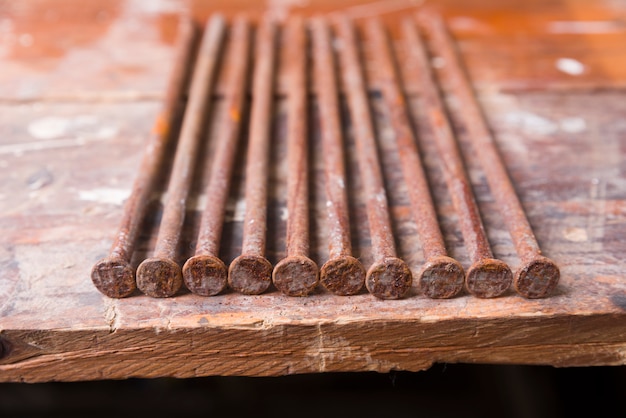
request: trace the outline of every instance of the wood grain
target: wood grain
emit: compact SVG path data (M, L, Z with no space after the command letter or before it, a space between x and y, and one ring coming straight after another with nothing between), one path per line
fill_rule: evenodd
M606 21L626 15L614 2L534 2L519 12L518 3L480 2L480 6L449 0L439 3L448 18L468 66L502 155L541 247L562 268L562 279L553 298L527 301L510 291L500 298L482 301L465 294L449 300L430 300L414 288L405 300L381 301L365 293L339 298L319 288L307 298L288 298L274 289L255 297L228 292L208 299L183 291L171 300L153 300L138 294L122 301L102 297L89 280L91 265L107 253L162 95L177 20L166 11L150 12L130 8L131 2L111 2L108 26L99 33L92 24L94 2L78 7L67 24L86 31L65 32L67 51L53 55L52 44L40 32L61 33L63 25L49 24L37 30L38 13L21 10L8 13L19 32L33 34L33 52L17 42L4 57L0 79L0 161L3 175L0 208L0 381L68 381L135 377L231 375L257 376L336 371L422 370L437 362L553 365L557 367L626 364L626 157L623 88L626 83L626 60L623 51L609 63L608 54L626 34L623 27L604 26L609 33L552 33L546 23L558 21ZM398 252L415 273L423 263L421 249L381 99L374 95L372 100ZM420 101L419 86L408 86L418 140L448 249L466 268L469 264ZM284 255L286 178L285 103L281 95L276 98L274 161L270 173L267 256L274 264ZM455 112L451 112L494 253L515 268L520 264ZM353 249L366 268L373 262L366 225L365 201L354 157L354 142L345 125ZM321 265L328 258L323 168L319 135L312 135L312 258ZM227 263L240 253L244 169L234 174L220 254ZM191 255L210 165L205 163L196 175L179 261ZM147 218L134 262L138 264L153 248L167 176L163 177ZM554 68L557 57L579 58L589 71L577 77ZM403 73L411 70L401 38L395 40ZM146 29L130 38L124 34L133 15ZM218 93L209 123L212 132L224 107ZM200 160L209 162L213 143L210 135ZM209 10L195 5L194 16L202 22ZM319 1L320 10L340 9L336 2ZM81 70L81 60L88 60L94 71ZM65 2L39 1L41 9ZM142 65L131 63L141 51Z

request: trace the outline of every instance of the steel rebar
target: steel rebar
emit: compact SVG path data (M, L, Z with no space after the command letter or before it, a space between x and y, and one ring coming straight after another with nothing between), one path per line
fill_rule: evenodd
M361 262L352 256L348 199L346 188L346 174L337 82L330 29L327 20L321 16L312 20L313 60L313 70L318 101L325 180L326 208L328 214L329 232L329 259L320 269L320 281L325 288L338 295L352 295L358 293L364 285L366 271Z
M126 201L120 226L108 256L95 264L91 273L92 282L100 292L112 298L120 298L128 296L136 290L135 271L131 265L131 261L138 238L141 224L144 219L164 158L166 151L173 139L172 128L181 112L183 91L186 84L188 68L192 52L196 28L190 19L181 19L173 62L173 66L162 107L155 121L151 136L144 154L130 195Z
M465 273L460 263L448 256L427 180L422 164L416 139L412 129L409 111L399 79L399 75L387 34L379 19L367 21L366 29L376 54L376 67L380 87L387 106L387 112L394 131L401 167L408 191L413 218L416 224L426 263L420 270L418 278L421 290L427 296L433 298L449 298L458 294L463 288ZM421 68L417 72L422 75Z
M271 283L272 265L265 257L267 225L268 171L270 145L272 105L273 101L277 26L273 19L267 15L260 26L257 35L255 50L255 64L252 92L252 105L246 168L246 187L245 192L246 210L243 228L242 254L229 265L228 282L232 289L245 294L260 294L267 290Z
M412 282L412 274L406 263L397 257L389 212L389 208L379 159L364 77L361 66L356 32L352 21L344 16L338 20L338 29L341 41L341 57L343 81L348 101L353 132L355 138L357 159L366 199L366 206L374 263L368 270L366 276L366 287L374 296L384 299L395 299L403 297L409 292Z
M558 266L550 259L542 256L541 250L508 174L506 168L476 97L469 79L443 20L439 15L429 13L423 21L431 36L433 44L444 60L444 69L450 78L451 87L459 102L460 114L468 131L470 140L484 172L492 194L500 210L522 264L515 275L514 286L518 293L528 298L537 298L549 296L558 284L560 273Z
M206 206L203 211L194 254L183 266L183 277L187 288L196 294L204 296L216 295L224 289L227 283L227 269L224 263L219 257L219 250L224 221L224 216L240 135L240 128L247 85L250 48L250 25L247 17L239 16L234 19L230 35L228 60L225 64L228 69L225 94L225 111L222 115L216 135L216 146L211 165L209 181L206 191Z
M287 235L286 250L287 256L276 265L273 272L273 283L283 293L290 296L303 296L311 292L319 282L319 272L316 263L309 258L309 240L308 167L307 96L307 40L304 19L300 17L295 17L287 22L285 31L286 49L288 109L287 120L287 162L288 168L287 191Z
M417 66L415 73L423 89L423 97L430 127L435 137L435 141L442 163L441 165L446 182L458 219L465 246L472 263L466 274L466 289L474 295L483 298L490 298L500 296L509 288L512 281L511 269L503 262L494 258L473 193L471 184L467 175L460 149L451 127L444 104L431 70L429 61L422 41L412 22L405 21L404 30L410 45L412 56Z
M213 82L218 64L225 27L225 19L220 15L214 15L207 23L196 61L190 89L190 95L184 117L167 193L167 201L165 205L153 257L143 261L137 269L137 286L144 294L154 297L169 297L174 295L182 286L182 275L181 268L175 260L185 216L187 198L196 163L196 156L203 131L204 119L211 102Z

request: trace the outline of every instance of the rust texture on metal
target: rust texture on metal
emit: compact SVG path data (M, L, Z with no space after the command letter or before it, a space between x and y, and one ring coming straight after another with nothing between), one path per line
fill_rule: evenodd
M458 294L463 288L465 273L460 263L448 256L427 180L420 156L419 150L411 124L410 113L401 87L399 75L387 34L380 20L369 20L366 26L366 31L372 43L372 47L377 51L375 65L379 85L386 103L387 113L394 132L403 176L407 186L411 207L426 261L419 273L418 279L421 290L427 296L433 298L449 298Z
M352 256L348 199L346 189L347 185L344 150L340 115L339 100L331 33L328 21L322 17L316 17L311 22L313 50L313 68L321 130L321 137L324 161L325 190L329 229L329 259L320 269L320 281L325 288L339 295L352 295L358 293L364 285L365 277L365 270L361 262Z
M209 106L213 83L218 65L226 24L222 15L214 15L207 23L196 61L190 89L190 95L185 113L167 192L167 200L160 225L153 257L143 261L137 269L137 286L145 294L154 297L169 297L174 295L182 286L182 270L175 260L179 244L186 208L186 203L194 171L199 144L204 130L203 125Z
M204 296L215 295L224 289L227 283L227 269L224 263L219 257L219 250L224 220L224 215L240 136L243 108L247 85L251 39L250 24L246 16L240 15L233 20L229 43L230 53L225 67L229 68L225 97L225 109L216 134L216 147L212 162L209 181L206 191L206 206L203 211L194 256L187 260L183 268L184 283L191 292Z
M442 163L442 168L448 189L457 215L465 246L472 262L466 276L466 289L477 297L487 298L500 296L509 289L512 279L512 274L508 266L503 262L494 258L481 218L458 144L451 127L443 101L432 73L429 60L423 43L413 21L407 19L403 24L404 32L407 38L411 54L416 66L415 74L423 89L423 96L430 127L433 132Z
M373 254L375 261L368 271L366 277L366 287L374 296L384 299L398 299L408 294L412 283L412 274L405 262L397 258L387 198L377 148L374 128L370 112L366 87L358 46L356 31L353 22L343 15L338 19L337 26L341 44L340 52L343 81L348 103L356 145L357 160L366 198L366 208Z
M155 121L153 130L141 163L130 195L125 204L120 226L108 256L94 264L91 274L92 281L97 289L105 295L114 298L127 297L136 290L135 272L130 263L138 238L141 224L143 220L161 168L166 151L174 136L172 129L175 122L182 109L182 98L187 78L188 68L192 53L195 33L195 27L191 19L182 19L179 24L179 30L172 70L168 83L165 98L161 109Z
M287 163L289 176L287 180L287 231L286 250L287 256L276 265L273 272L273 284L283 293L292 296L303 296L311 292L318 283L319 272L316 264L309 257L309 200L307 109L307 36L304 18L294 17L287 22L285 27L287 78L286 82L288 107L287 120Z
M439 15L430 12L419 16L420 20L427 29L431 37L433 46L443 58L445 65L444 70L449 77L452 90L459 101L460 114L469 134L470 140L486 177L492 194L499 208L522 263L515 276L514 286L518 293L528 298L540 298L550 295L558 284L560 273L558 266L551 260L541 255L541 251L523 208L514 188L481 109L463 65L455 49L454 41L448 31L443 20Z
M272 265L265 257L267 224L268 174L273 96L275 79L277 25L269 15L263 20L258 29L255 47L255 55L252 91L252 104L247 155L245 196L246 208L243 230L242 254L229 265L228 282L232 289L245 294L260 294L267 290L271 283Z

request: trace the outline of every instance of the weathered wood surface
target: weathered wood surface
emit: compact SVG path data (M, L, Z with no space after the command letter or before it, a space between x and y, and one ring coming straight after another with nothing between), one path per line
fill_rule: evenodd
M107 253L165 85L178 10L187 8L202 22L211 11L193 2L155 2L154 9L139 1L100 2L41 1L0 3L7 12L0 19L0 164L2 176L0 202L0 381L86 380L104 378L223 375L273 375L327 371L423 370L435 362L546 364L558 366L626 364L626 121L622 88L626 81L626 9L610 1L589 5L585 1L511 2L505 11L498 0L471 6L461 1L440 1L469 66L499 146L544 252L562 267L562 280L553 298L528 301L510 292L494 300L480 300L465 294L450 300L430 300L414 290L407 299L383 302L365 293L349 297L333 296L320 288L307 298L289 298L272 289L259 297L228 293L206 299L183 291L173 299L155 300L138 294L123 300L111 300L98 293L88 277L92 264ZM374 96L385 174L400 255L417 271L423 259L382 105ZM420 143L449 250L465 267L469 264L419 101L419 86L409 86ZM268 256L274 264L284 255L286 174L283 102L278 103L269 219ZM494 253L515 267L519 263L482 175L458 127L469 169ZM313 136L313 258L320 263L327 259L323 186L319 138ZM363 198L352 150L348 150L355 250L367 268L371 262ZM241 168L234 181L221 254L229 262L240 252L243 181ZM191 254L209 165L205 163L195 184L181 260ZM151 251L161 210L157 195L143 235L136 263ZM355 15L381 11L379 2L368 9L343 1ZM306 9L339 10L337 2L318 1ZM229 2L225 12L232 13L243 5ZM210 139L201 158L210 161ZM584 67L576 76L576 64L561 58L574 59ZM400 39L396 46L401 56L404 47ZM411 2L391 2L399 8ZM411 62L402 61L406 72Z

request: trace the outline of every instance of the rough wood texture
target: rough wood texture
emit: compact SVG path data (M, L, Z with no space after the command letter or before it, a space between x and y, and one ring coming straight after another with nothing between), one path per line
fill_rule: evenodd
M0 381L37 381L169 376L236 375L274 375L325 371L390 370L423 370L435 362L546 364L558 366L626 364L626 156L623 88L626 84L626 28L618 22L626 16L624 6L612 1L511 1L505 11L501 1L467 2L459 0L439 1L466 60L499 147L543 251L560 265L563 275L554 297L528 301L509 291L503 297L484 301L465 294L449 300L431 300L413 288L407 299L383 302L366 293L338 298L320 287L307 298L289 298L272 289L259 297L229 293L206 299L183 291L170 300L154 300L138 294L123 300L107 299L94 288L88 275L92 264L107 253L163 92L176 31L173 4L188 5L200 24L211 12L193 2L167 2L167 9L149 9L143 1L84 2L40 0L29 2L0 2L4 15L0 78L0 166L3 174L0 208ZM377 120L383 167L399 254L416 273L424 261L390 132L381 101L376 95L372 103ZM465 268L469 264L442 176L433 140L420 107L419 86L408 85L420 145L447 246ZM274 264L284 255L286 171L285 102L276 103L276 164L271 166L267 257ZM494 254L516 267L520 263L462 129L457 130ZM367 268L373 261L366 229L365 199L355 163L353 138L348 134L346 150L354 251ZM312 135L312 258L321 265L328 257L322 160L318 135ZM222 256L227 263L240 253L243 182L243 169L234 176L222 242ZM190 211L183 236L182 260L191 254L210 164L203 164L192 190ZM153 249L163 196L157 196L143 230L135 265ZM344 1L351 13L365 15L408 3L394 1L365 7ZM337 1L318 1L304 11L343 9ZM402 72L411 69L402 41L395 38ZM224 110L216 96L211 130ZM223 9L229 16L244 3L230 2ZM209 140L201 157L209 161L213 142ZM384 18L406 14L406 9Z

